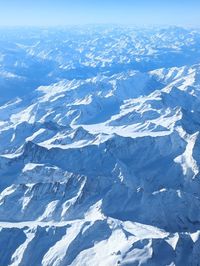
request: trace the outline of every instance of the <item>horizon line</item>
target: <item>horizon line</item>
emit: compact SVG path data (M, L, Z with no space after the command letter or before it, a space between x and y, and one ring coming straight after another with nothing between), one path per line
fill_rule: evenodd
M119 27L126 28L130 27L141 28L174 28L193 29L200 29L200 25L192 25L172 24L145 24L125 23L83 23L77 24L73 23L69 23L67 24L59 24L51 25L53 24L45 25L44 24L38 25L30 24L26 25L22 24L8 25L4 24L0 24L0 29L3 28L49 28L66 28L73 27L71 28L78 27L76 28L87 27Z

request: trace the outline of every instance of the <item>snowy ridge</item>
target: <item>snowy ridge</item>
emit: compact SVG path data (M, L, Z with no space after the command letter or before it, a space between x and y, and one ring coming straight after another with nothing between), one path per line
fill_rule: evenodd
M0 249L0 265L62 266L71 265L90 266L137 265L176 265L180 266L199 265L200 239L200 177L199 173L200 161L200 125L199 121L200 107L200 56L199 52L200 32L173 27L161 29L107 28L96 27L89 30L77 28L73 31L69 29L49 30L48 34L40 30L26 32L25 37L11 31L4 37L11 47L3 49L0 42L0 53L4 54L1 60L0 83L2 79L6 85L1 88L0 124L0 245L5 248ZM20 89L13 91L13 82ZM4 90L9 87L7 95Z

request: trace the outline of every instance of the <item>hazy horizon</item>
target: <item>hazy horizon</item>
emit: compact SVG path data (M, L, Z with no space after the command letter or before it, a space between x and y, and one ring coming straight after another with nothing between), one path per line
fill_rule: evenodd
M189 1L185 0L174 0L162 1L155 0L151 1L145 0L138 1L132 0L104 0L100 1L94 0L75 0L71 1L67 0L59 0L55 1L51 0L45 0L41 1L37 0L28 0L30 1L21 0L17 1L11 0L4 1L0 0L0 26L34 26L38 27L57 26L83 25L100 24L115 24L141 26L151 26L158 25L165 26L169 25L189 27L199 27L200 23L198 18L200 9L200 1L194 0Z

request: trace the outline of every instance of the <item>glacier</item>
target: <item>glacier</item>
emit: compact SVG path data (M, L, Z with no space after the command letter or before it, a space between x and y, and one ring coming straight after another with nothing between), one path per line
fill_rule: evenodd
M200 76L200 31L196 29L188 29L177 27L162 27L142 28L119 26L96 26L52 28L13 28L0 29L1 36L0 45L0 266L28 266L118 266L196 266L200 265Z

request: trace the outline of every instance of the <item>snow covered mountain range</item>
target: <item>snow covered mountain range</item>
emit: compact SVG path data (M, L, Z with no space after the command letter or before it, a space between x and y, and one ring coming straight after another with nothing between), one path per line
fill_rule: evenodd
M200 265L200 84L200 31L175 27L142 29L129 27L87 27L40 29L0 29L1 38L0 43L0 266L28 266L112 266L116 265L143 266L196 266Z

